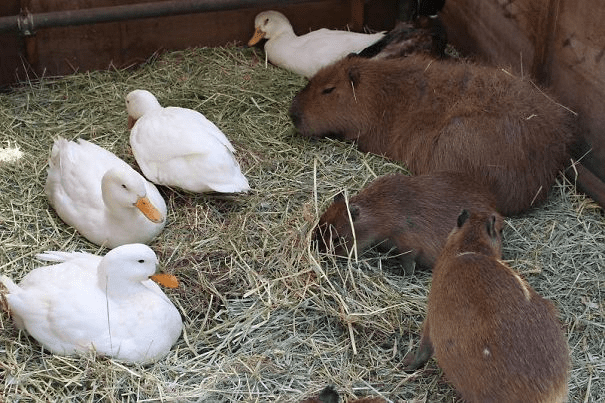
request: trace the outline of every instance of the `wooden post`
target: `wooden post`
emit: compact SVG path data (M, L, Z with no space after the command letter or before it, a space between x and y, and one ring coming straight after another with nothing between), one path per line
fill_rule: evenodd
M364 0L351 0L351 14L350 29L354 31L362 31L364 24Z

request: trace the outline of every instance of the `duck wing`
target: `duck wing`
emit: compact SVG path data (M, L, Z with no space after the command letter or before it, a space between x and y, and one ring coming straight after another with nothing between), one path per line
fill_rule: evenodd
M69 217L81 216L83 211L96 215L101 214L104 208L101 186L102 178L106 171L114 167L120 167L129 168L127 164L112 153L81 138L76 142L58 138L53 145L47 171L48 175L45 187L45 191L51 204L62 218L72 221ZM89 217L89 221L101 219L99 217ZM67 223L73 226L73 222Z
M27 275L18 286L11 282L9 293L6 297L16 323L20 328L25 329L37 340L52 352L60 354L71 354L76 351L86 351L90 346L91 337L103 330L102 326L94 326L101 320L93 321L92 317L103 318L103 303L93 303L99 300L100 292L97 285L96 267L102 258L87 253L47 252L38 257L62 263L55 265L36 268ZM86 310L81 307L83 300L86 304Z
M194 111L182 108L167 108L150 116L145 115L137 121L131 131L130 139L134 155L146 177L153 182L169 186L177 186L194 192L213 191L226 192L220 184L232 182L235 177L241 182L241 172L238 164L233 155L234 148L224 134L213 124L200 114Z

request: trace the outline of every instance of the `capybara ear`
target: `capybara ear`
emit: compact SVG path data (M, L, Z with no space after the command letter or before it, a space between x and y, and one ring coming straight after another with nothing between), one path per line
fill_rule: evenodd
M334 196L333 201L334 203L342 201L345 199L344 194L342 191L340 192Z
M459 215L457 219L457 226L458 228L462 227L467 220L469 218L470 214L467 209L463 209Z
M354 65L350 67L348 73L349 79L353 87L357 86L360 80L360 72L358 67Z
M499 231L497 227L497 218L495 214L492 214L487 221L486 226L487 232L492 241L496 241L498 239Z
M361 208L358 205L352 204L350 206L349 204L349 209L353 222L355 222L358 218L359 217Z

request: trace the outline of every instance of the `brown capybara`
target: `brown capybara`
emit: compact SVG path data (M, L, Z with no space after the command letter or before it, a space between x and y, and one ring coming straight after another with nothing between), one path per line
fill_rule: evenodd
M303 400L301 403L339 403L339 395L333 386L328 386L323 389L317 397L314 397ZM377 397L365 397L363 398L355 399L345 401L348 403L386 403L385 399Z
M566 398L570 361L568 348L554 305L540 296L508 266L501 261L501 218L498 214L470 213L465 210L459 216L457 223L434 267L432 284L428 299L428 311L419 347L415 355L410 353L403 362L407 370L414 370L425 364L433 353L445 376L467 402L563 402Z
M337 255L345 255L352 249L354 238L358 252L376 244L381 250L395 248L399 254L404 269L408 274L413 271L415 265L426 270L432 268L451 231L451 225L456 219L463 208L491 212L495 210L495 199L487 187L470 178L467 174L455 172L436 172L430 174L414 176L395 174L379 177L355 196L351 197L348 203L349 211L343 196L337 195L334 201L321 216L313 235L314 240L318 241L319 250L323 252L329 250L332 244Z
M496 197L498 211L505 215L513 215L525 210L544 199L556 176L568 161L568 149L575 138L572 114L553 101L531 83L500 69L459 61L437 60L421 55L411 55L403 59L379 60L349 57L319 71L295 97L289 112L298 132L307 137L330 137L356 141L360 150L377 154L402 162L416 175L439 171L462 171L488 184Z

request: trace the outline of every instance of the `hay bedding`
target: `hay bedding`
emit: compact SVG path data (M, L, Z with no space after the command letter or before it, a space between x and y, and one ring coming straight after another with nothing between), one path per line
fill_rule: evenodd
M265 64L254 50L231 47L173 52L153 59L138 69L78 74L64 78L31 80L0 96L0 148L18 148L24 155L15 162L0 161L0 271L18 280L39 264L32 255L47 250L81 250L105 254L64 224L49 207L43 192L47 159L54 137L85 138L105 147L134 165L128 142L123 96L134 88L146 88L155 94L163 105L176 105L200 110L230 137L253 190L249 195L196 195L161 187L169 208L168 227L152 244L165 271L176 274L182 281L180 289L166 291L184 317L184 334L167 357L155 364L140 367L93 355L65 357L51 355L13 325L4 307L0 320L0 401L112 401L294 402L316 393L327 384L334 384L346 397L380 394L391 401L432 402L457 400L434 360L418 373L406 374L398 367L405 353L418 342L430 280L428 272L404 277L395 260L370 252L348 261L319 255L310 246L309 233L321 212L340 189L355 193L378 175L405 170L400 166L376 156L362 154L347 144L326 140L311 142L296 136L287 115L288 104L306 80ZM597 402L605 395L604 245L605 221L598 207L561 180L553 189L547 204L518 218L508 219L505 231L505 256L536 290L559 307L573 357L570 385L570 402Z

